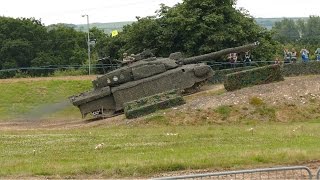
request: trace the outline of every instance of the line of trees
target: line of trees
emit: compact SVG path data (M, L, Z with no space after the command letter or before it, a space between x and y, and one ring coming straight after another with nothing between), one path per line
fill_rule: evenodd
M53 65L80 65L84 63L86 59L86 34L82 32L79 32L71 28L61 25L57 25L46 27L38 20L31 18L20 18L16 19L7 17L0 17L0 69L5 69L36 66L34 67ZM13 76L15 72L1 72L1 77L8 77ZM49 71L44 71L40 72L32 72L36 75L44 75L50 73Z
M96 59L108 56L115 59L121 59L123 53L138 53L146 49L154 49L157 56L168 56L170 53L178 51L182 52L187 56L197 55L257 41L260 41L261 45L256 49L252 53L255 60L264 61L272 60L274 56L282 53L283 46L303 46L308 45L315 47L319 44L320 34L320 22L319 17L312 16L307 22L302 20L296 21L285 19L283 21L276 23L271 31L261 27L254 20L245 9L235 9L236 0L185 0L172 7L161 4L159 10L155 11L157 15L143 18L137 17L137 21L129 25L124 26L123 31L119 32L118 36L114 37L96 28L90 28L90 38L96 40L95 46L92 46L92 59ZM52 65L58 66L66 65L85 66L87 63L87 44L86 33L78 31L72 27L61 24L46 27L38 20L31 18L20 18L16 19L7 17L0 17L0 70L5 69L25 67L40 67ZM50 74L54 70L45 70L41 71L28 72L29 74L37 76ZM14 76L16 72L0 72L1 78Z
M285 19L279 22L276 22L272 29L273 39L277 41L281 44L283 48L287 48L289 49L294 48L297 50L299 50L303 48L307 48L310 52L315 52L316 49L320 47L320 17L318 16L310 16L307 20L301 19L295 20L289 19ZM313 53L310 58L315 59L315 55Z

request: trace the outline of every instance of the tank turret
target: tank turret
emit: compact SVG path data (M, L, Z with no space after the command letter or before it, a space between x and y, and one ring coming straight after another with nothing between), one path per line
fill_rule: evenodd
M251 44L222 50L198 56L184 58L180 52L173 53L167 58L155 58L151 52L138 54L131 61L124 63L123 67L117 69L98 77L92 81L93 85L93 90L72 96L69 98L72 103L80 109L83 117L85 117L88 113L92 113L95 116L109 116L119 111L123 110L124 103L139 99L148 96L175 89L185 92L191 92L198 89L201 85L213 76L214 72L211 67L201 62L214 60L226 54L244 52L254 48L259 44L257 42Z

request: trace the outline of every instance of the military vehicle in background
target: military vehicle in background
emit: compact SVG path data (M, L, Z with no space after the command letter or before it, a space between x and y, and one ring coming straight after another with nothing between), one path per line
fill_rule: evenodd
M95 69L96 69L98 74L106 74L108 72L119 68L123 62L119 60L110 58L111 57L104 57L100 59L99 58L97 64L95 65Z
M69 97L72 104L80 109L83 119L87 114L91 113L95 116L102 116L107 117L123 110L125 103L148 96L175 89L188 93L198 90L200 86L214 75L214 72L211 67L201 62L214 60L230 53L235 53L244 52L254 48L259 44L257 42L247 45L225 49L219 51L197 56L186 58L184 58L180 52L173 53L167 58L157 58L153 56L153 54L147 51L133 56L132 60L123 63L123 66L104 75L98 76L93 82L93 90Z

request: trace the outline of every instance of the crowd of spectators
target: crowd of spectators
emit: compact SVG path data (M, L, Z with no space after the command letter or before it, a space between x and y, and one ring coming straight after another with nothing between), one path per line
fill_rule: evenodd
M241 64L241 66L250 66L251 64L251 56L250 51L246 51L243 55L243 56L240 57L240 62L238 58L239 54L237 53L231 53L227 55L228 62L229 62L232 68L235 68L237 65Z
M302 62L308 63L310 57L310 53L308 49L305 47L298 52L293 48L290 49L286 48L283 51L283 62L281 57L277 56L275 58L273 62L271 61L270 63L278 64L282 64L282 63L286 64L291 63L296 63L301 57ZM252 62L250 51L247 51L247 52L239 54L240 53L230 53L227 55L228 65L229 68L241 67L246 66L251 66L252 64L251 60ZM320 48L317 48L315 52L314 51L315 59L316 61L320 61Z
M297 52L293 47L290 52L286 47L283 52L284 59L284 63L296 63L298 58L297 59L298 55ZM304 48L301 49L299 53L300 53L300 55L302 62L308 62L310 57L310 53L308 49L304 47ZM314 53L316 57L316 61L320 61L320 48L317 48L317 49ZM275 63L279 63L279 58L277 57L276 56Z

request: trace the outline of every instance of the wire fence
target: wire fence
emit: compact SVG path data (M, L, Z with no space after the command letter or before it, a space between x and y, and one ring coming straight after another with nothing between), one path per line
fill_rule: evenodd
M87 69L90 67L87 65L49 65L47 66L28 67L24 67L10 68L0 69L0 72L21 71L34 70L59 70L78 69ZM204 63L206 63L213 68L219 67L222 68L231 68L235 66L238 67L250 65L268 64L272 64L274 62L272 61L256 61L248 63L240 62L231 63L229 62L220 62L204 61ZM113 63L115 64L99 64L91 65L90 69L96 69L111 68L115 69L121 67L121 65L119 64Z
M89 67L88 65L50 65L48 66L30 67L20 67L16 68L0 69L0 72L20 71L23 70L25 71L30 70L60 70L77 69L88 69ZM109 64L106 64L102 65L96 65L92 66L89 68L95 69L112 68L117 68L121 67L119 65Z
M3 73L11 73L11 76L15 74L15 73L19 73L24 72L22 73L28 74L32 76L44 75L52 73L56 71L78 70L82 70L84 72L88 71L89 67L88 65L47 65L49 66L27 67L22 67L12 68L0 69L0 78L3 78ZM262 66L268 65L275 64L275 61L256 61L246 62L240 61L232 63L230 62L205 61L204 61L203 63L205 63L210 66L213 70L218 70L236 68L240 67L253 66L257 67ZM93 71L93 73L98 74L103 74L121 67L122 65L118 63L107 63L105 64L95 64L90 66L90 67Z
M317 169L316 179L319 180L320 180L320 166L318 170Z
M243 170L235 171L219 172L213 173L197 174L181 176L163 177L152 179L155 180L163 180L184 179L261 179L312 179L312 175L311 171L308 167L304 166L293 166L291 167L279 167L271 168L257 169ZM319 173L318 171L317 179L319 179Z

